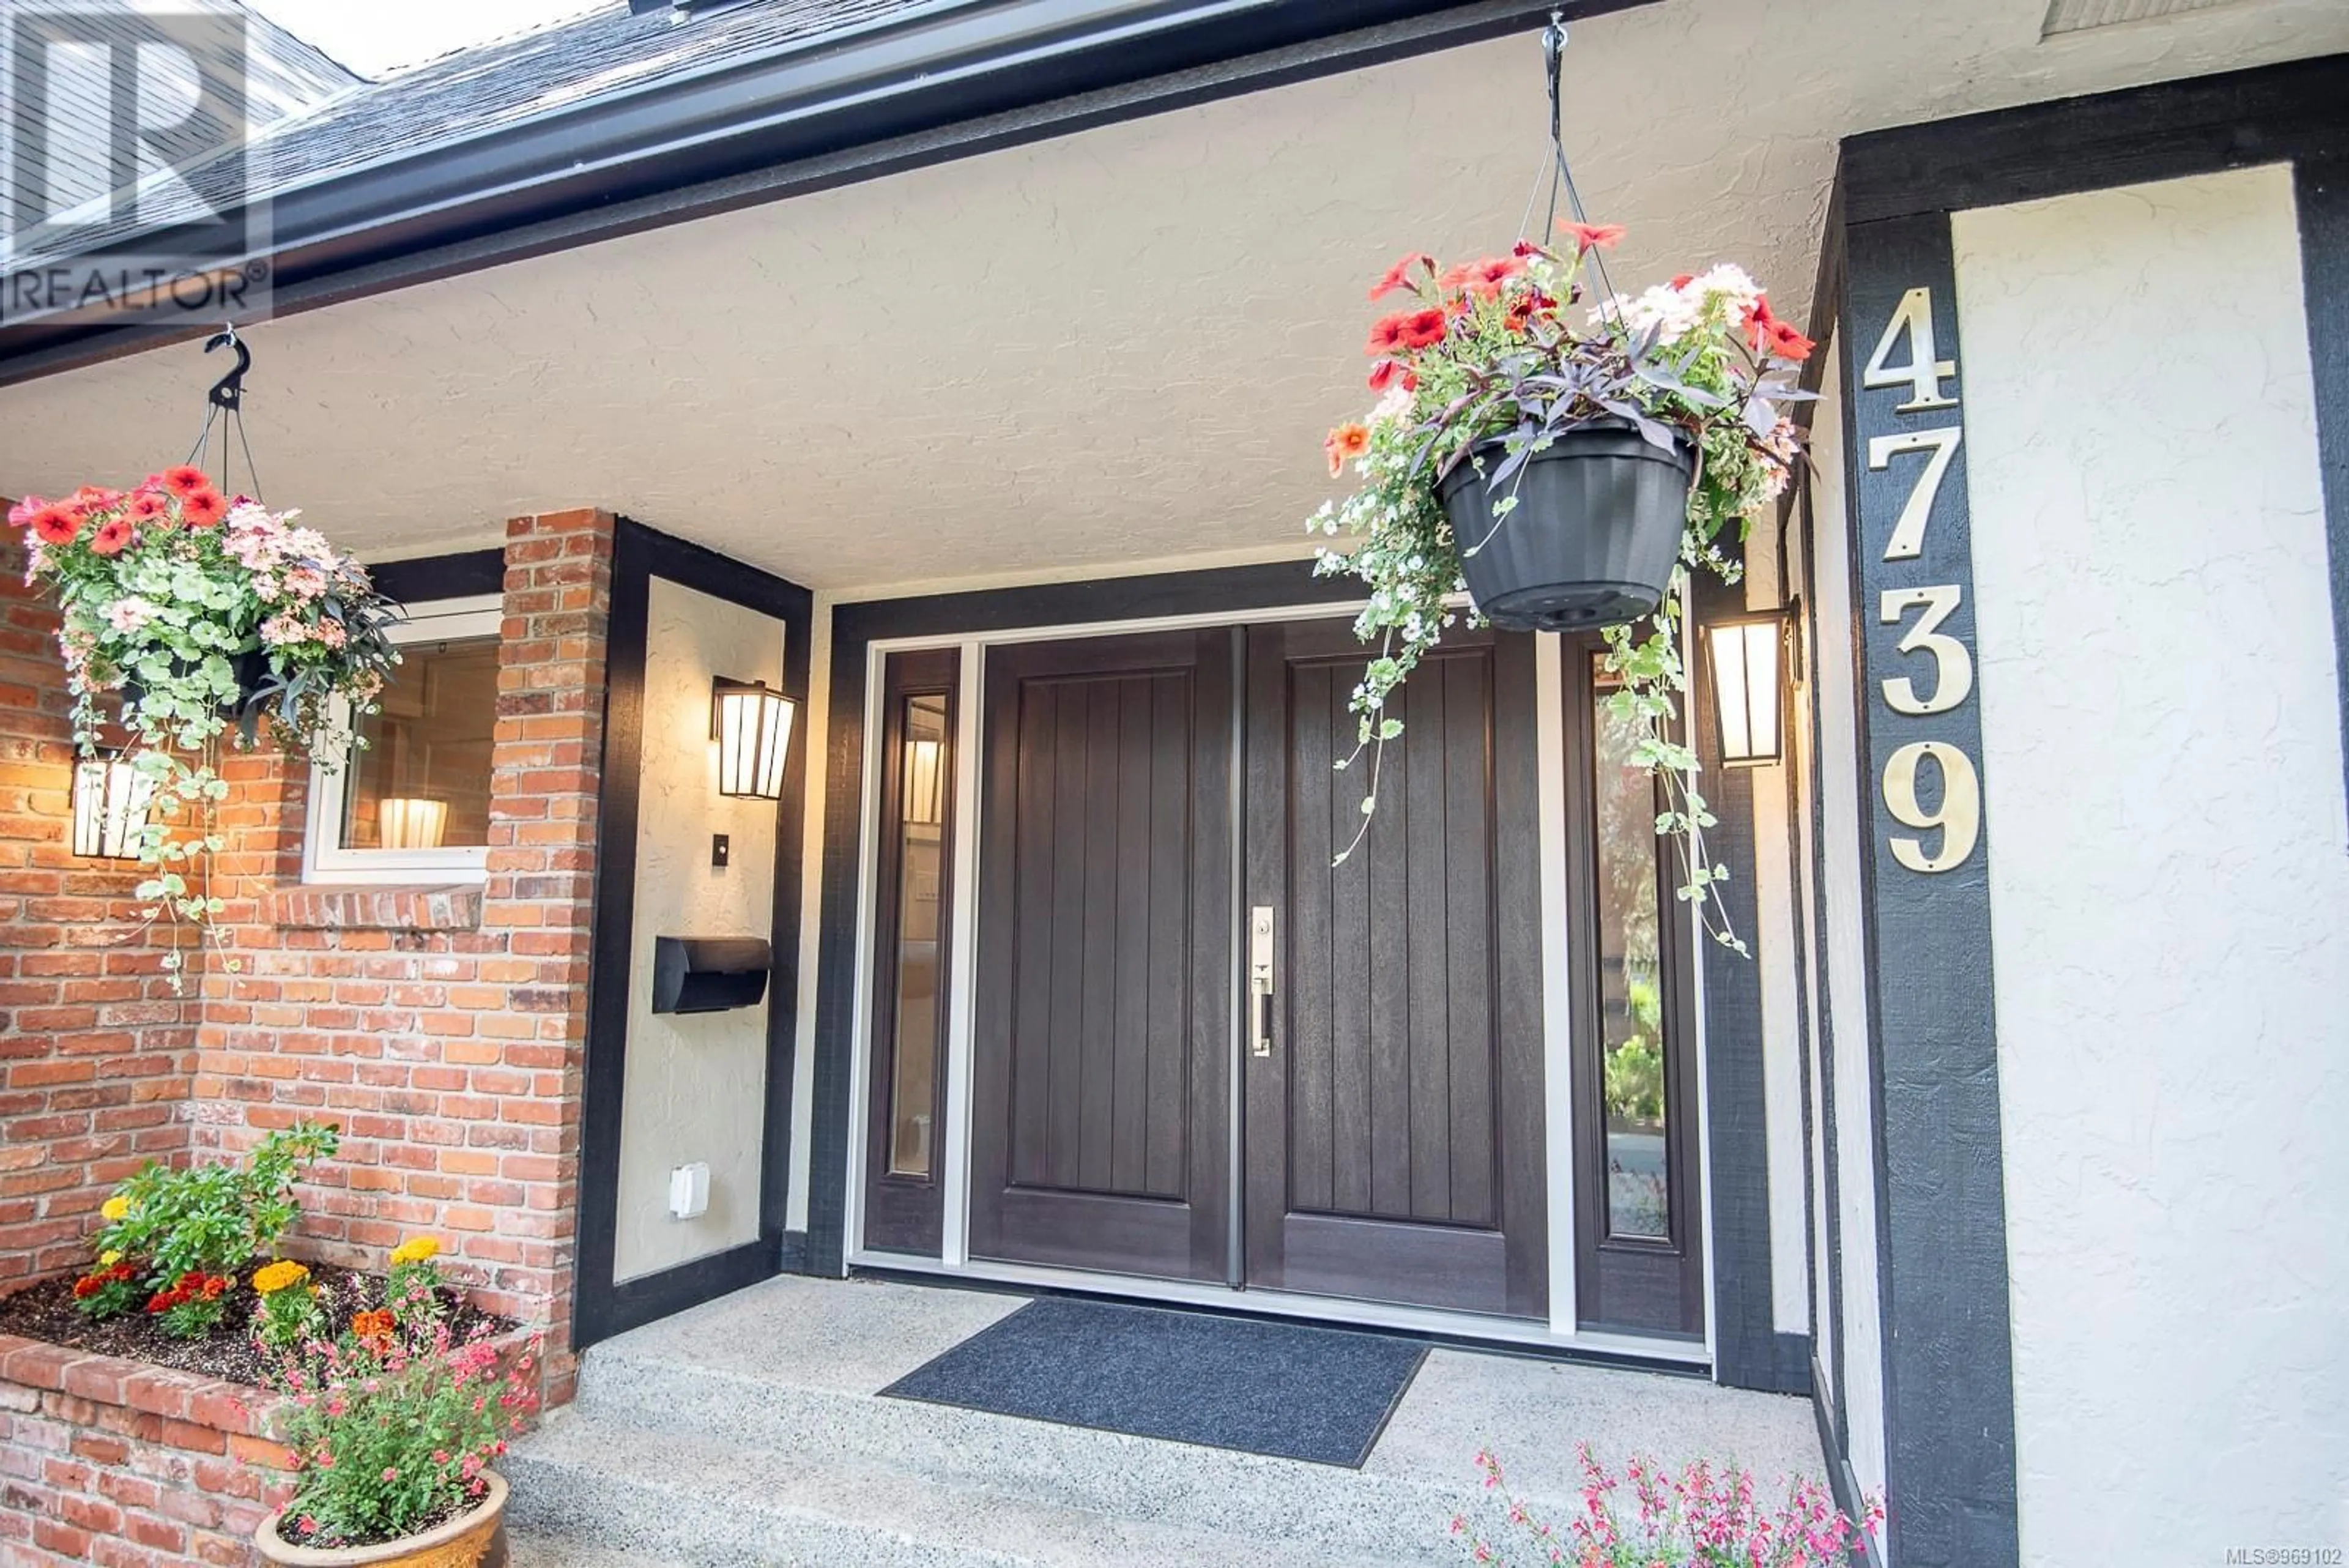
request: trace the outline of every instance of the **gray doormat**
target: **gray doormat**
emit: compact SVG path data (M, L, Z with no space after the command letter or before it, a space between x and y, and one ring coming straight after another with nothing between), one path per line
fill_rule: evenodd
M885 1396L1338 1466L1360 1468L1425 1357L1425 1345L1399 1337L1213 1314L1046 1297L1030 1303L882 1390Z

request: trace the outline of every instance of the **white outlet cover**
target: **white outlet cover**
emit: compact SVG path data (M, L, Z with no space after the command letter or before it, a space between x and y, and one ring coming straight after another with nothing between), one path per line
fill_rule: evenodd
M670 1172L668 1210L672 1219L689 1220L700 1217L707 1212L709 1191L709 1166L705 1162L696 1162L672 1168Z

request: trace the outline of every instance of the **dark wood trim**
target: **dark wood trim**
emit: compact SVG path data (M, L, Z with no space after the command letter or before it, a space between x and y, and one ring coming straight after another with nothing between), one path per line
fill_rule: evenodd
M905 698L935 695L945 699L947 740L940 780L939 901L941 915L934 982L939 1001L933 1033L934 1064L931 1106L931 1169L921 1179L894 1174L888 1168L894 1072L876 1052L866 1098L864 1232L868 1248L938 1256L943 1240L944 1185L941 1173L948 1033L945 1002L954 982L947 940L954 893L956 766L959 754L960 651L949 649L892 655L885 665L880 778L902 780L905 739L900 713ZM903 799L900 790L884 787L878 814L870 1008L871 1036L876 1043L896 1039L898 977L887 958L901 919Z
M505 571L503 550L497 547L474 551L390 561L370 566L367 570L378 592L400 604L424 604L438 600L502 593Z
M1694 984L1697 969L1671 844L1656 842L1659 961L1664 1003L1668 1237L1660 1241L1608 1236L1602 1220L1609 1202L1603 1066L1602 984L1596 923L1575 914L1599 909L1595 761L1597 688L1592 663L1602 649L1597 638L1567 638L1560 644L1568 926L1567 986L1572 1014L1570 1032L1571 1156L1574 1164L1577 1321L1585 1327L1702 1340L1708 1307L1704 1293L1704 1179L1698 1140L1703 1123L1722 1114L1715 1085L1700 1097L1696 1049L1710 1029L1700 1027ZM1622 1308L1627 1300L1646 1311L1630 1316Z
M1865 456L1871 437L1963 423L1962 378L1954 405L1901 413L1901 390L1862 388L1862 367L1909 290L1930 289L1937 358L1963 365L1949 214L1930 213L1852 225L1841 328L1852 599L1857 633L1858 784L1868 846L1862 855L1861 923L1867 945L1877 1234L1889 1518L1887 1552L1896 1561L2012 1568L2020 1562L2011 1338L1988 868L1989 780L1982 779L1983 826L1971 852L1952 868L1925 874L1899 864L1889 842L1911 831L1891 817L1878 785L1896 748L1920 740L1951 744L1982 771L1981 659L1972 692L1955 708L1920 719L1884 705L1880 682L1915 668L1897 646L1904 629L1870 613L1884 593L1924 583L1955 585L1961 597L1940 629L1976 651L1967 453L1961 446L1932 503L1918 556L1887 562L1884 546L1917 479L1915 464L1871 472Z
M1853 136L1842 144L1847 223L1857 226L1894 218L1994 205L2263 164L2349 155L2349 123L2341 108L2349 96L2349 56L2336 55L2013 108Z
M777 810L777 836L759 1240L625 1283L614 1282L621 1127L626 1054L650 580L657 576L773 617L784 625L783 690L806 711L813 596L804 588L624 518L616 524L608 633L593 957L585 1073L574 1340L575 1349L772 1274L781 1267L790 1168L791 1085L798 995L798 941L805 745L794 744Z
M2338 684L2342 711L2344 782L2349 782L2349 155L2302 160L2293 170L2326 523Z
M1127 576L1114 576L973 592L843 603L834 607L834 648L861 647L874 640L909 637L972 635L1081 623L1126 621L1164 617L1247 612L1297 606L1339 604L1362 599L1368 591L1357 578L1314 576L1309 560Z
M1755 955L1741 954L1714 940L1699 941L1695 962L1702 968L1713 1269L1713 1341L1717 1376L1724 1385L1796 1393L1807 1380L1807 1356L1791 1367L1781 1354L1775 1319L1765 1054L1759 951L1757 861L1753 771L1722 764L1718 706L1702 673L1686 696L1692 732L1703 769L1702 790L1718 823L1706 833L1709 853L1732 874L1716 888L1723 923L1747 940ZM1744 591L1706 575L1696 586L1691 618L1701 639L1706 621L1747 614Z

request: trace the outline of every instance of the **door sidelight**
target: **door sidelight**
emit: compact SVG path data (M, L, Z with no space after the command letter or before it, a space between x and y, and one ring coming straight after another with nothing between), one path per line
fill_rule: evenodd
M1274 911L1268 905L1252 908L1249 925L1250 956L1249 964L1252 1055L1260 1059L1271 1056L1273 1048L1274 987Z

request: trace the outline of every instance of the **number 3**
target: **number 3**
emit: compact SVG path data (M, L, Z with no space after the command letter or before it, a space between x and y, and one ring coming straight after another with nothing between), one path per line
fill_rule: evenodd
M1928 854L1920 838L1894 835L1887 842L1897 863L1920 874L1946 872L1966 861L1979 837L1981 809L1979 778L1967 754L1954 745L1940 742L1915 742L1899 747L1887 759L1881 789L1887 809L1899 823L1921 832L1940 828L1943 835L1939 851ZM1938 808L1927 810L1918 797L1919 765L1929 758L1939 766L1942 793Z
M1920 697L1910 676L1887 677L1880 685L1887 704L1899 713L1915 716L1941 712L1958 706L1971 691L1972 670L1970 653L1963 643L1938 628L1959 606L1963 590L1955 584L1882 590L1878 623L1896 626L1910 607L1921 607L1923 612L1896 645L1899 653L1929 652L1935 661L1936 674L1930 697Z

